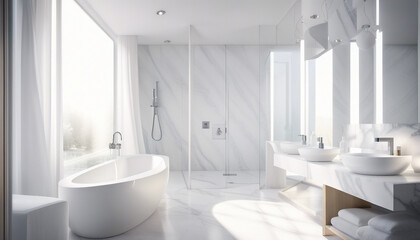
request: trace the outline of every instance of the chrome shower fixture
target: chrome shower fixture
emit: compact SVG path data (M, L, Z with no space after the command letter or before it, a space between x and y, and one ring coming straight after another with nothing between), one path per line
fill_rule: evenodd
M162 132L159 115L158 114L159 101L158 94L158 81L156 81L156 85L154 89L153 90L153 96L152 103L151 107L153 107L153 113L152 128L151 135L152 139L156 141L160 141L162 138ZM155 122L157 118L157 124L159 128L159 137L155 137L154 131L155 129Z

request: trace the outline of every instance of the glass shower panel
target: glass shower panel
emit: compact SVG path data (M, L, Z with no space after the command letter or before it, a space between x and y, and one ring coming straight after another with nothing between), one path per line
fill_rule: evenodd
M226 48L226 68L227 108L228 138L226 144L227 157L226 160L226 180L227 184L259 183L259 129L260 125L259 114L260 106L259 95L259 46L255 45L228 45Z
M191 134L190 172L191 184L191 188L221 188L225 187L225 179L224 175L226 166L225 153L226 155L226 95L225 72L225 45L209 45L205 44L205 39L199 39L196 30L192 26L191 33L191 81L190 85L191 89L190 101L191 111L191 124L190 128Z
M246 44L218 45L210 44L213 40L206 39L197 33L196 29L191 28L191 81L190 85L191 89L190 103L191 107L191 134L190 175L192 188L223 188L238 184L259 184L259 160L263 153L260 144L261 113L260 92L260 47L256 44ZM251 33L258 33L258 28L256 28ZM254 37L258 39L258 35Z

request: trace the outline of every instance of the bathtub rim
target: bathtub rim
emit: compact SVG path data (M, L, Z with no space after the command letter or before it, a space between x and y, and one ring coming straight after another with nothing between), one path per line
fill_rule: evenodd
M75 173L60 180L58 185L59 189L62 188L79 189L97 187L101 187L120 184L122 183L131 182L138 179L144 178L158 174L166 170L169 171L169 157L164 155L152 154L132 154L130 155L126 155L115 158L99 164L93 166ZM163 163L159 167L153 168L149 170L123 178L116 180L99 182L97 183L76 183L72 181L76 178L87 172L95 170L95 169L114 162L120 159L135 157L141 157L143 156L160 157ZM138 160L141 161L141 159Z

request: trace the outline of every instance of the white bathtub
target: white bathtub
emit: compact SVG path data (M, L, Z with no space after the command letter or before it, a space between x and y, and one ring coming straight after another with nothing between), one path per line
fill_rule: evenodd
M156 209L166 189L169 173L169 158L166 156L142 154L140 155L126 156L97 165L68 177L60 181L59 186L59 197L67 201L69 205L69 224L72 232L83 237L94 238L102 238L114 236L126 232L146 220Z

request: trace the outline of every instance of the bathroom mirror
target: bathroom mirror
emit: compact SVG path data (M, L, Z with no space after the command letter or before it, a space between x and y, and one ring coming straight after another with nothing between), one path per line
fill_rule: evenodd
M318 135L322 135L333 145L337 145L341 138L344 127L349 124L378 123L413 123L418 122L418 55L417 51L418 39L418 0L397 1L387 0L359 0L345 5L329 6L336 9L329 15L328 24L329 45L313 59L307 60L308 56L305 52L306 65L306 95L307 99L306 110L306 132L309 136L314 130ZM365 31L372 35L375 42L370 46L358 41ZM318 123L322 123L328 131L320 133ZM371 25L368 30L361 30L364 25ZM348 21L337 21L338 15ZM340 39L336 43L331 39ZM305 51L309 49L305 42Z
M383 118L383 123L414 123L418 122L418 25L418 0L412 0L396 1L390 0L381 0L379 4L379 22L382 33L382 56L376 52L375 56L377 65L381 61L377 58L382 58L382 79L380 79L380 72L378 76L376 87L377 92L381 90L381 86L380 81L382 80L382 88L383 110L382 114ZM378 99L377 107L381 107L380 99ZM380 44L380 35L379 38L376 44ZM378 121L375 121L380 123L380 115Z
M418 41L418 0L412 0L398 1L386 0L368 1L359 3L358 8L358 26L359 30L364 24L368 24L372 27L368 31L377 38L374 46L359 50L359 60L358 69L351 67L350 71L359 71L359 120L355 123L414 123L418 122L418 53L417 49ZM357 42L360 34L354 38Z

